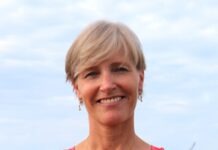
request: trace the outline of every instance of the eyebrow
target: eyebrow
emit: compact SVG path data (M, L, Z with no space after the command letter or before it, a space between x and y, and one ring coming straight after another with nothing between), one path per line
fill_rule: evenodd
M113 62L109 65L110 67L123 66L121 65L129 67L130 66L127 62L121 61L114 61L116 62ZM83 72L84 72L97 69L98 67L101 63L96 64L98 65L95 65L91 66L93 65L88 66L81 70L79 74Z
M126 67L130 66L128 63L124 62L115 62L110 65L111 66L113 67L114 66L128 66Z

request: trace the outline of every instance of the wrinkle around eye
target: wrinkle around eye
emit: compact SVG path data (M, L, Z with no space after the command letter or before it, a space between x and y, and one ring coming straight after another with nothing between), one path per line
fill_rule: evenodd
M117 67L113 69L112 70L112 71L120 73L119 72L121 73L122 72L129 72L129 68L128 67L120 66L118 67Z
M100 74L96 71L89 71L86 73L84 73L84 78L86 79L90 78L94 78L98 76Z

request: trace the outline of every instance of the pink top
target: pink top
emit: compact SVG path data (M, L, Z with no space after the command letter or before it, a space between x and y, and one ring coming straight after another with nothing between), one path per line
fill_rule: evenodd
M154 146L151 146L151 150L164 150L164 148L158 148ZM75 147L71 148L67 150L75 150Z
M154 146L151 146L151 150L164 150L164 148L158 148Z

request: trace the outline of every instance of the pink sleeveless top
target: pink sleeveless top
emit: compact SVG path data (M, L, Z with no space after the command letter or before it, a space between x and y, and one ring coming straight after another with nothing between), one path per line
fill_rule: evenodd
M164 150L164 148L158 148L154 146L151 146L151 150ZM75 147L71 148L67 150L75 150Z
M151 146L151 150L164 150L164 148L158 148L154 146Z

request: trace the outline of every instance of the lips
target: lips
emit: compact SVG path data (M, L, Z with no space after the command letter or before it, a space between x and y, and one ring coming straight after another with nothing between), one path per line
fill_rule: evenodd
M125 97L123 96L117 96L115 97L105 98L98 100L97 99L97 103L108 104L115 103L120 101Z

